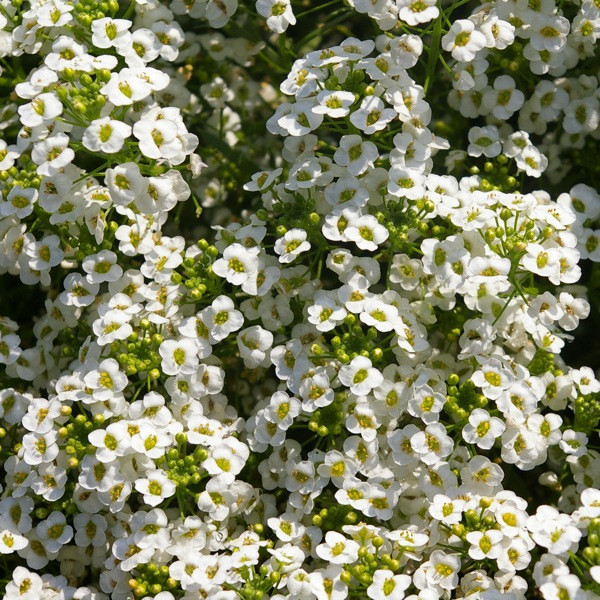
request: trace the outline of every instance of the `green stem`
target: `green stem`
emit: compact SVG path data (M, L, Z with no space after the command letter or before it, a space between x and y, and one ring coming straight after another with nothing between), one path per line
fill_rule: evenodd
M443 12L441 7L441 3L438 2L438 7L440 11L440 14L435 22L432 37L431 44L429 48L426 77L424 87L425 94L427 93L432 82L438 58L440 55L440 41L442 30Z
M122 18L124 19L128 19L133 13L136 5L136 0L132 0L131 4L130 5L125 13Z
M332 0L323 4L315 7L305 11L294 16L298 19L308 14L321 10L331 5L339 3L339 0Z

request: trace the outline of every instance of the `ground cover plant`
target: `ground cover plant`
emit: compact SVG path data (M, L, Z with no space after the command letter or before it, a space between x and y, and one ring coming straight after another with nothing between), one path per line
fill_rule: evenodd
M361 600L507 599L590 600L600 597L600 400L598 328L600 324L600 52L599 0L259 0L255 3L235 0L0 0L0 594L7 600Z

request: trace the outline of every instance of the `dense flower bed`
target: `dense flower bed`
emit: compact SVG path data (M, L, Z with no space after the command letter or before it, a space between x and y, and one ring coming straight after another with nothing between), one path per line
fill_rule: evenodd
M596 377L600 290L600 86L600 5L598 0L453 0L257 0L133 0L0 0L0 482L0 592L6 600L268 600L377 600L500 599L589 600L600 597L600 383Z

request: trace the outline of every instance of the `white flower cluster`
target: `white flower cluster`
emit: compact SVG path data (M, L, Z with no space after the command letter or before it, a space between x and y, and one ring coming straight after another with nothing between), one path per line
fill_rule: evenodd
M0 266L2 290L0 328L0 588L5 600L361 600L527 600L600 600L600 381L585 354L572 361L567 342L577 347L580 321L597 313L600 252L600 170L589 158L599 151L600 92L596 42L600 33L598 1L498 0L487 3L388 0L310 3L270 0L239 8L237 0L134 0L128 7L115 0L0 0L0 96Z

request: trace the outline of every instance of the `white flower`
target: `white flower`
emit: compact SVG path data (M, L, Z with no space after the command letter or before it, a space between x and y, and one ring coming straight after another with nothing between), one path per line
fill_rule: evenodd
M70 164L75 155L73 150L68 147L69 143L69 137L63 133L58 133L34 144L31 156L32 160L38 165L37 171L39 174L51 177L57 174L59 170Z
M366 591L367 595L374 600L402 600L405 596L405 591L411 584L411 576L403 574L395 574L391 571L387 569L377 569L373 575L373 581Z
M317 546L316 551L317 555L331 564L337 565L341 565L355 562L358 558L358 552L360 545L353 540L349 540L342 534L335 531L328 531L325 536L325 542Z
M490 359L483 365L481 369L476 372L470 377L474 384L482 388L482 392L490 399L495 400L502 394L503 390L508 389L515 380L514 375L508 370L496 359Z
M21 340L19 336L13 333L6 333L0 332L0 364L10 365L18 359L22 351L19 345Z
M307 308L308 316L308 322L314 324L319 331L330 331L335 328L337 324L342 322L345 318L347 314L346 309L340 305L335 295L324 291L318 291L314 297L314 303Z
M357 176L365 172L369 167L373 167L375 161L379 155L376 145L368 141L364 141L358 134L343 135L339 142L339 146L334 153L334 159L337 164L346 168L350 174Z
M237 242L227 247L223 253L223 257L215 261L212 266L213 272L219 276L224 278L230 283L234 285L243 285L258 268L258 249L254 248L246 248Z
M340 382L348 387L352 393L359 395L364 395L370 392L374 388L378 387L384 380L383 376L379 370L373 367L370 359L363 356L356 356L350 363L341 367L339 371L339 378Z
M31 103L19 106L18 111L23 125L32 128L52 121L62 114L63 110L63 105L54 93L49 92L40 94L33 99Z
M527 311L528 315L539 320L544 325L549 326L563 317L564 312L554 295L549 292L544 292L544 293L534 298L531 302Z
M545 600L584 600L585 594L581 588L581 581L576 575L570 574L557 576L556 580L544 583L540 586L540 590Z
M228 487L222 475L218 475L213 477L207 482L205 490L199 494L197 503L200 510L208 513L212 519L223 521L230 515L230 507L234 505L236 498L235 494ZM185 570L182 574L184 576Z
M335 207L353 207L360 208L366 205L369 200L369 193L365 188L361 186L361 182L357 178L350 176L345 176L339 178L336 182L331 184L325 188L325 198L328 203Z
M96 447L95 457L102 463L111 463L115 461L117 457L126 455L129 451L130 445L129 437L125 429L118 423L111 423L105 430L100 428L92 432L88 435L88 439L91 444Z
M289 0L257 0L256 5L256 9L258 13L267 19L267 26L273 31L280 34L287 30L288 26L296 24L296 19L291 6Z
M168 375L176 375L180 373L190 375L196 372L199 365L198 354L198 346L194 339L182 338L178 340L166 340L162 342L159 348L159 353L162 359L161 366L164 373Z
M142 78L138 76L139 70L135 69L125 68L117 73L113 73L110 80L100 89L100 93L106 96L108 101L117 106L128 106L145 99L152 93L152 86Z
M131 440L131 448L138 453L145 455L153 459L157 459L163 456L172 443L171 437L158 429L153 424L142 422L139 426L139 431Z
M98 345L103 346L109 344L115 340L124 340L131 335L133 329L129 322L131 318L124 311L116 310L109 310L100 318L95 320L92 327L94 333L97 337L97 341ZM91 285L86 280L86 285Z
M90 150L97 152L112 153L118 152L123 146L125 139L131 135L132 131L131 127L123 122L112 119L108 117L94 120L86 129L83 135L82 140L83 145Z
M354 242L360 249L375 251L389 236L389 231L382 225L381 225L373 215L363 215L350 221L345 231L347 239Z
M458 573L461 564L459 556L455 554L447 554L439 550L435 550L431 555L427 563L428 567L426 571L426 578L429 583L444 590L452 590L458 585Z
M401 20L414 27L422 23L426 23L437 18L439 14L439 10L435 4L434 0L426 0L419 2L412 2L409 0L401 0L398 4L399 10L398 15Z
M565 116L563 123L563 127L568 134L576 134L582 132L590 132L597 129L600 121L600 108L598 99L591 97L576 99L568 103L564 110Z
M12 579L6 584L6 598L12 600L36 600L43 596L43 582L40 576L34 572L31 572L27 569L21 566L17 566L11 574Z
M531 46L539 51L548 51L554 53L558 53L563 49L567 42L567 35L571 26L569 20L564 17L556 15L548 15L540 14L531 24L528 29L529 39Z
M560 264L561 254L558 248L551 247L547 248L537 243L532 243L527 245L527 253L522 260L523 267L532 272L549 278L556 275L560 272Z
M465 505L465 501L461 499L453 499L443 494L437 494L433 497L433 501L429 507L429 512L433 518L447 525L452 525L458 523L462 520L462 515Z
M346 116L350 113L350 107L355 101L355 96L352 92L323 90L317 96L318 104L312 108L313 113L326 115L332 118L338 118Z
M440 393L433 390L428 384L418 386L412 385L412 395L408 403L408 412L413 416L421 419L424 423L429 424L439 421L439 414L446 401L445 397Z
M516 155L515 160L518 168L526 172L528 176L536 177L540 177L548 165L548 160L534 145L527 145L522 152Z
M319 127L323 120L323 115L312 112L313 104L312 100L302 100L292 105L290 112L280 117L277 122L282 129L290 135L295 136L302 136L308 134Z
M275 243L274 250L279 256L279 262L284 263L293 262L298 255L309 250L311 246L310 242L307 241L307 235L306 230L295 228L287 231L282 238L277 239Z
M111 199L117 204L125 206L133 202L146 191L148 185L147 181L141 174L138 165L132 162L128 162L106 170L105 181L109 191Z
M44 434L29 433L23 436L22 441L25 452L24 453L23 460L30 465L38 465L44 463L48 463L54 460L59 455L59 449L57 443L57 432L53 430Z
M491 13L480 26L480 31L486 36L486 47L502 50L511 45L515 38L515 27L505 20L499 18Z
M390 169L389 174L388 190L391 195L398 197L405 197L411 199L415 199L421 197L424 192L424 188L423 184L425 179L422 173L415 169L404 166L395 165Z
M469 443L474 444L483 449L488 449L492 448L496 440L505 430L505 426L502 420L496 417L491 417L487 411L476 407L469 416L469 422L462 430L462 437Z
M36 528L36 532L42 541L47 551L51 553L59 551L62 547L72 539L73 535L73 528L66 523L66 518L64 514L55 510L44 520L39 523Z
M181 151L181 142L178 136L179 132L177 125L172 121L165 118L159 120L155 120L150 118L143 118L134 124L133 129L133 135L138 138L140 151L147 157L155 159L172 159L178 156Z
M493 85L493 89L487 91L483 96L483 103L492 113L497 119L506 120L511 117L514 113L520 109L524 102L525 96L520 90L516 89L515 81L509 76L503 75L496 78Z
M102 401L107 400L114 395L124 390L128 382L126 375L120 371L118 362L115 359L109 358L102 361L97 368L92 370L84 376L84 384L90 388L95 399Z
M29 542L27 538L13 531L0 529L0 554L10 554L26 548L28 546Z
M385 332L395 330L399 323L399 317L398 310L395 306L388 304L377 298L368 298L364 301L360 315L360 320L368 326L374 326L378 331Z
M209 339L210 343L215 343L224 339L232 332L236 331L242 327L244 320L242 313L234 308L234 304L230 297L222 295L216 298L209 307L207 307L201 311L200 315L203 322L208 329Z
M60 294L59 298L65 305L84 306L88 306L93 303L96 296L99 290L99 284L95 283L89 283L85 277L78 273L69 273L63 283L65 291Z
M322 164L315 158L308 158L305 160L298 159L290 171L285 187L290 190L313 188L317 180L322 174Z
M385 128L387 124L396 117L396 112L392 109L386 108L382 100L378 96L366 96L362 101L358 109L353 112L350 117L351 123L366 134L369 135Z
M29 264L31 268L40 271L47 270L60 264L65 256L60 246L61 242L57 235L51 235L38 242L34 242L25 246L25 253L29 258Z
M361 403L356 406L351 414L346 418L346 429L352 433L359 434L366 442L372 442L376 437L378 428L380 424L372 409L364 403Z
M410 439L411 446L414 451L425 464L429 465L433 465L439 462L450 454L453 448L453 441L446 433L445 426L440 423L428 424L425 430L416 432Z
M471 545L468 551L470 557L475 560L494 559L499 557L502 551L501 542L504 536L502 532L494 529L484 531L473 531L466 534L466 539Z
M92 32L92 42L95 47L100 48L109 48L112 46L120 46L130 37L129 28L133 25L131 21L124 19L114 19L107 17L99 19L95 19L91 24Z
M495 126L487 126L483 127L472 127L469 131L468 137L470 143L468 147L468 151L469 155L477 157L483 155L490 158L497 156L501 153L501 147L498 130Z
M475 25L471 20L464 19L453 22L448 32L442 37L441 42L442 48L452 54L453 58L459 61L468 62L473 60L478 51L482 50L486 45L486 38L484 34L475 29Z
M123 275L123 269L117 263L117 255L113 252L109 250L101 250L99 253L87 256L82 262L82 267L87 274L86 279L90 284L98 284L104 282L111 282L116 281Z
M265 411L265 418L269 421L277 424L278 428L286 430L290 427L296 417L300 414L301 408L300 402L295 398L289 396L284 392L275 392L271 397L269 405Z
M571 331L577 328L580 319L584 319L587 318L590 312L590 305L584 298L575 298L567 292L561 292L559 296L559 305L563 312L563 316L558 321L558 323L564 330Z
M567 515L561 514L553 507L545 505L539 506L535 514L527 519L527 528L531 532L531 536L536 543L548 549L551 554L558 556L566 556L577 548L577 544L581 538L581 531L575 526L571 517Z
M176 486L173 482L169 480L167 474L161 469L155 469L147 472L146 477L135 480L135 488L139 493L143 494L144 502L151 506L157 506L165 499L171 496L175 493Z
M248 368L256 368L269 361L267 357L273 343L273 333L256 325L240 331L237 336L237 342L241 357Z
M103 546L106 540L107 521L102 515L94 514L89 514L79 513L72 519L76 530L75 537L75 542L78 546L85 547L90 545L96 548Z
M244 184L243 188L248 191L262 191L270 187L274 182L282 173L282 169L279 168L272 171L266 171L258 172L252 175L251 182Z
M538 451L536 447L536 440L532 433L522 428L514 427L508 427L501 438L502 444L501 456L504 461L510 464L515 464L523 470L529 470L535 466L534 462L538 455Z
M232 438L226 438L220 445L212 448L208 459L203 462L203 467L207 470L210 475L220 475L225 484L230 485L235 480L235 476L242 470L249 455L249 450L244 444Z

